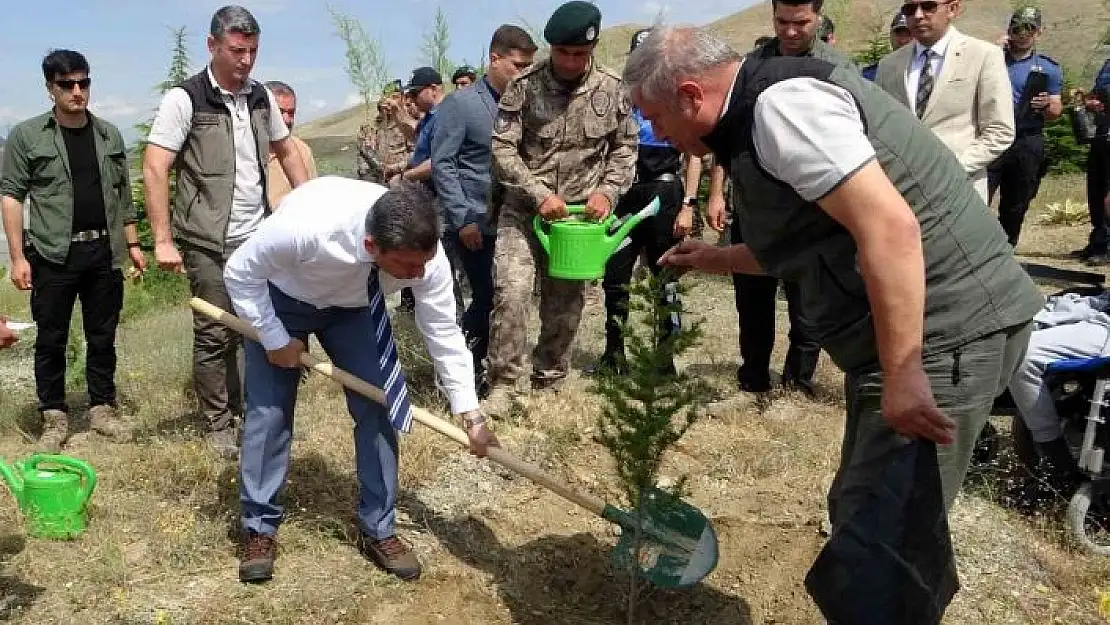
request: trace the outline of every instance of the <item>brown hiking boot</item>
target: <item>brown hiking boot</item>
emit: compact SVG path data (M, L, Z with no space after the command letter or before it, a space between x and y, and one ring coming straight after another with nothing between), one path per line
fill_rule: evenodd
M421 573L421 565L409 546L394 536L383 539L375 539L362 534L360 542L360 551L375 564L385 571L394 575L405 581L413 581L419 578Z
M36 450L42 453L59 453L69 437L68 426L68 416L63 410L49 409L42 412L43 433L36 446Z
M248 531L242 542L238 573L240 581L246 583L253 583L262 582L272 579L274 563L276 556L276 537Z
M132 439L132 428L119 417L115 409L109 405L98 405L89 408L89 415L90 429L101 435L119 442L125 442Z
M222 429L210 431L204 435L206 444L212 450L221 458L226 460L237 459L239 451L238 430L235 426L229 426Z

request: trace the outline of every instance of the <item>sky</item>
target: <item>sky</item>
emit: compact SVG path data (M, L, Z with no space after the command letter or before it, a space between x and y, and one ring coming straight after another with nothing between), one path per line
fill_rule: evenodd
M186 26L191 63L197 72L208 60L205 38L212 13L225 3L218 0L51 0L47 2L0 0L4 5L3 57L0 63L0 135L17 122L45 111L50 107L41 72L41 59L52 47L80 50L89 60L93 80L90 110L117 125L129 141L137 137L131 126L152 116L160 98L153 87L164 79L168 68L172 28ZM437 8L442 6L450 24L451 60L476 64L497 25L525 20L540 30L552 11L561 4L559 0L349 0L247 0L242 4L254 14L262 28L259 57L251 77L261 80L277 79L288 83L298 92L298 124L343 109L357 102L357 94L344 73L344 47L331 22L327 6L358 18L369 34L381 42L389 68L395 77L406 79L413 68L425 64L420 51L424 33L430 28ZM705 23L755 4L758 0L612 0L599 0L604 27L629 23L648 23L662 10L669 22Z

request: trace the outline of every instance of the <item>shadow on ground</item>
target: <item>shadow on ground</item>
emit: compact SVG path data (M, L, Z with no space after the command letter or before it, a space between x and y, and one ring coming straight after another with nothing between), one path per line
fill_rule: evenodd
M591 534L581 533L570 536L546 535L514 548L501 543L488 524L472 516L452 520L438 514L413 497L406 497L398 504L416 520L423 522L451 554L467 564L492 575L502 603L512 612L513 622L525 625L573 624L619 624L628 622L625 610L628 588L627 574L612 567L608 559L611 547L600 542ZM743 598L725 594L702 583L690 588L667 590L649 587L641 593L636 614L638 623L711 624L746 625L752 623L750 607Z
M358 483L353 475L334 471L327 457L314 452L294 457L291 462L284 492L278 497L285 510L284 522L295 521L310 528L354 545L358 534L356 510L358 499ZM239 479L237 463L228 463L220 474L216 501L201 509L208 517L227 519L229 536L238 537L240 508L238 487Z
M0 574L0 621L6 621L18 618L23 610L31 606L40 595L45 591L44 587L37 586L26 583L12 576ZM0 536L0 566L6 566L14 556L22 552L26 545L26 539L22 534Z

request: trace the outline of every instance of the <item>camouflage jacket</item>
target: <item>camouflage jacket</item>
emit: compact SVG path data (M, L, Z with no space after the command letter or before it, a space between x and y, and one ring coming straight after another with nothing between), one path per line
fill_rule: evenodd
M638 126L631 114L631 104L617 74L594 63L577 85L567 85L555 77L548 59L528 69L510 82L500 100L492 140L493 165L496 176L505 188L505 203L534 211L550 194L557 194L568 203L582 203L595 191L604 194L613 206L632 183L637 153Z

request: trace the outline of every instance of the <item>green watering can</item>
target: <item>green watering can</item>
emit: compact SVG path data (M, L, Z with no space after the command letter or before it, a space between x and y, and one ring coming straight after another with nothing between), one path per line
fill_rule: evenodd
M27 534L32 537L51 539L66 539L75 537L87 528L87 505L97 482L96 474L87 462L63 455L35 454L22 462L17 462L10 466L0 461L0 474L15 498L25 519Z
M548 256L548 275L555 278L574 280L592 280L604 277L607 261L614 253L629 243L627 237L630 231L644 219L658 214L660 203L657 197L640 211L626 216L619 220L612 214L600 222L585 220L585 205L566 205L570 217L547 223L539 214L534 217L533 226L540 243Z

